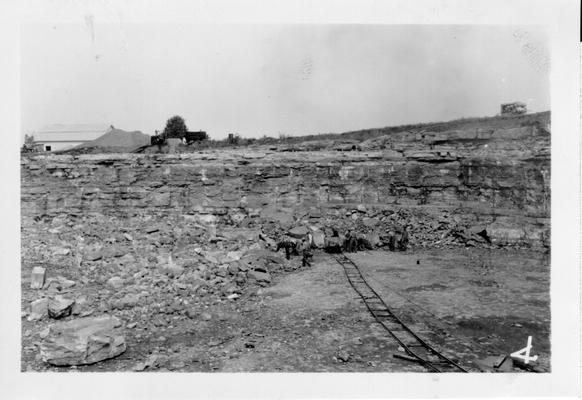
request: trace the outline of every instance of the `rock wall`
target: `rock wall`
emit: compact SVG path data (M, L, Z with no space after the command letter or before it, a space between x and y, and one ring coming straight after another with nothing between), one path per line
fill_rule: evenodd
M548 246L550 206L550 135L548 127L540 128L540 124L510 129L490 129L482 128L460 131L411 133L406 132L375 139L358 151L345 152L331 151L281 152L264 148L218 150L187 154L148 155L124 154L68 156L50 155L23 156L21 160L21 208L23 224L39 215L98 213L130 217L137 214L179 214L236 225L245 219L287 216L289 223L305 218L335 218L344 221L357 220L363 209L368 217L404 210L426 229L441 220L444 214L451 216L457 224L486 226L488 235L494 243L533 246Z

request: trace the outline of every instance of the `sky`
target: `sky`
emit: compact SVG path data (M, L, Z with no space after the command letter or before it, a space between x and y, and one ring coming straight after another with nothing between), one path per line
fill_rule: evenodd
M464 117L497 115L501 102L525 101L530 111L550 110L549 51L544 31L536 27L459 25L207 25L98 23L87 16L80 24L26 24L21 28L21 136L51 124L108 124L128 131L139 130L150 135L164 128L166 120L174 115L182 116L190 130L205 130L214 139L225 138L229 132L251 137L329 133L421 122L444 121Z

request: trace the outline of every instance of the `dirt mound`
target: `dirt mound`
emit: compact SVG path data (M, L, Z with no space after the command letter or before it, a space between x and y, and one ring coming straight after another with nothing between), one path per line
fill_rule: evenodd
M130 132L119 129L113 129L91 142L77 146L74 150L96 148L111 151L132 151L140 147L150 144L150 136L145 134L140 131L134 131Z

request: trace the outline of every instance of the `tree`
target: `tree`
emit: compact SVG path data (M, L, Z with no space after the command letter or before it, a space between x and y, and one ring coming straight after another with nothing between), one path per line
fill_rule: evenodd
M181 139L185 136L188 131L188 129L183 118L180 116L176 115L167 120L166 126L163 132L164 138L177 138Z
M24 153L33 152L35 148L34 143L34 136L32 135L25 134L24 144L23 145L20 151Z

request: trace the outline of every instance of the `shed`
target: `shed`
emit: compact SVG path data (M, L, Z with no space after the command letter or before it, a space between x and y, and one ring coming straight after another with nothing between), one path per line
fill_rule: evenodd
M81 144L90 142L96 139L112 130L114 126L103 124L99 125L77 124L73 125L59 124L55 124L44 127L40 130L33 133L35 146L41 151L52 151L63 150L71 148Z

